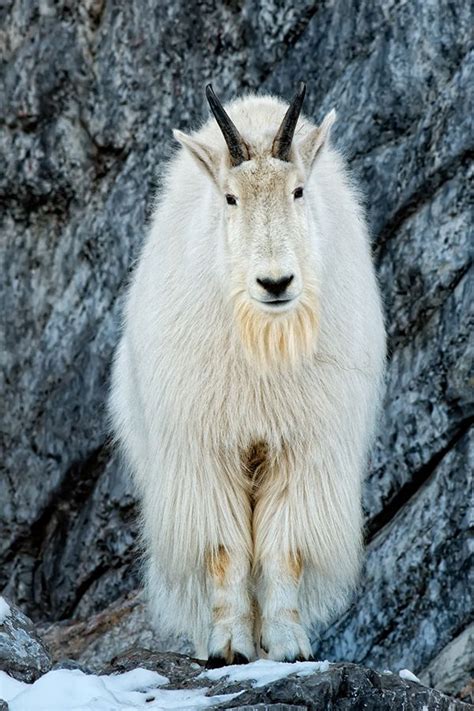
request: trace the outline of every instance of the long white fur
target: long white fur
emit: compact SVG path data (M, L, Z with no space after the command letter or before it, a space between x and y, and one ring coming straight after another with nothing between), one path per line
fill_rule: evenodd
M122 336L114 363L111 402L114 430L126 454L141 496L150 606L160 628L190 635L200 656L222 653L226 645L249 657L256 655L260 637L270 656L278 659L309 655L308 630L313 623L326 621L344 605L357 576L361 551L361 485L380 400L385 354L383 318L364 217L339 155L327 143L332 113L319 130L308 120L301 117L295 135L291 165L269 157L269 149L287 106L275 98L248 96L225 107L251 148L253 160L230 169L222 133L212 119L191 137L175 132L183 146L169 163L165 183L128 292ZM301 291L297 305L275 316L258 303L257 275L280 276L294 272L294 292ZM265 442L268 454L253 509L242 456L255 443ZM223 549L230 555L225 584L219 585L209 572L208 558ZM302 560L302 576L292 579L287 565L292 556ZM295 203L289 189L304 183L304 198ZM236 193L240 204L228 207L224 192ZM219 622L212 617L217 603L227 614ZM299 616L289 619L288 611L296 607ZM255 620L254 596L258 601L259 619Z

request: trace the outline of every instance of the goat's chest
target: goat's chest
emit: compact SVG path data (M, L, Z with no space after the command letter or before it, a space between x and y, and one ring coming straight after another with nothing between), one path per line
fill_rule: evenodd
M300 369L293 372L280 372L272 374L258 375L249 368L231 372L219 382L218 378L213 379L208 401L209 415L206 419L208 425L214 436L230 444L235 443L245 446L249 443L262 441L272 443L290 441L313 430L318 392L316 379L309 369Z

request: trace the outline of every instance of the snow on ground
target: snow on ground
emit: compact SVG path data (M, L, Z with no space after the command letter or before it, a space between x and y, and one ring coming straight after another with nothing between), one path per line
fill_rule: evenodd
M54 670L46 674L32 684L17 681L0 670L0 698L9 702L9 711L131 711L135 709L177 709L187 711L220 705L237 697L242 692L213 696L206 696L208 688L176 690L162 688L170 682L167 678L155 672L139 668L126 673L106 676L87 675L79 670ZM259 660L250 664L231 666L203 672L198 677L213 680L219 680L227 677L230 682L251 681L256 688L292 674L307 675L317 671L321 672L329 670L329 662L311 662L285 663L266 660Z
M170 682L167 678L155 672L139 668L122 674L106 676L87 675L78 670L54 670L44 675L32 684L16 681L0 670L0 698L8 702L10 711L131 711L141 709L192 711L232 700L238 693L209 697L205 696L207 689L168 690L160 688Z
M327 660L322 662L305 662L287 663L261 659L249 664L229 666L205 671L198 676L201 678L208 678L212 680L218 680L228 676L229 682L254 681L253 687L259 687L280 679L292 674L296 673L301 676L311 674L314 672L324 672L329 670L329 663Z
M421 682L419 678L409 670L407 669L403 669L399 671L399 677L405 680L407 680L415 682L419 684L421 684Z
M44 675L32 684L17 681L0 670L0 698L8 702L10 711L131 711L141 709L192 711L198 709L214 707L234 699L242 692L206 697L207 688L176 690L162 688L170 682L166 677L152 671L139 668L122 674L102 675L85 674L79 670L54 670ZM230 682L250 681L254 687L260 687L292 674L304 676L317 672L327 672L330 666L329 661L287 663L261 659L247 665L237 665L203 671L198 678L216 681L226 678ZM416 676L406 668L399 672L400 678L420 683Z
M6 618L7 617L11 614L11 610L8 604L4 599L4 598L0 596L0 624L2 624Z

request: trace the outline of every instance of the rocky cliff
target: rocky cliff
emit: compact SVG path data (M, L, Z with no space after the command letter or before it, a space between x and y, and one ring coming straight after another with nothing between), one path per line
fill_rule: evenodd
M470 365L468 291L470 206L469 181L472 177L472 12L470 4L445 0L304 0L296 4L283 0L176 3L117 0L40 0L7 0L0 5L1 100L0 151L1 240L4 277L0 283L3 322L1 446L4 460L0 480L0 589L40 623L96 618L104 608L127 609L127 595L139 587L136 511L132 490L109 446L104 407L111 357L117 338L123 289L143 234L164 159L172 149L171 126L189 129L207 113L202 87L211 79L225 100L246 90L271 91L289 98L299 77L308 81L307 113L318 120L334 105L339 113L334 134L365 194L380 282L384 293L390 349L387 392L366 486L367 561L359 592L346 613L314 638L316 657L394 669L407 666L443 686L443 659L470 634L474 606L468 579L470 562L467 538L472 464L469 429L473 398L466 385ZM50 634L64 634L72 625L63 621ZM453 688L466 676L466 661ZM160 643L148 632L149 647ZM135 634L146 634L144 621Z

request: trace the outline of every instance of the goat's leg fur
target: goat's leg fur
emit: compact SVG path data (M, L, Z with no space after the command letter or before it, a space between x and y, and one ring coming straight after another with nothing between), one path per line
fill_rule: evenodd
M255 647L253 639L254 616L252 600L249 587L250 583L250 563L246 552L230 550L221 545L217 549L209 551L207 562L211 592L210 598L212 607L211 626L208 648L208 667L222 666L226 664L246 663L255 657Z
M257 592L261 615L260 646L267 654L269 658L279 661L287 661L306 660L311 658L312 652L308 636L300 620L300 615L298 607L298 593L302 570L302 564L299 554L283 555L277 538L274 549L270 555L264 559L259 561L260 572L257 587Z
M260 615L260 638L258 642L269 658L279 661L305 660L311 658L312 651L307 633L301 621L298 598L304 563L300 551L290 544L294 539L289 531L298 525L293 512L289 507L289 501L294 494L290 464L287 452L269 461L267 470L258 492L253 521L254 539L254 573L256 580L256 592Z

